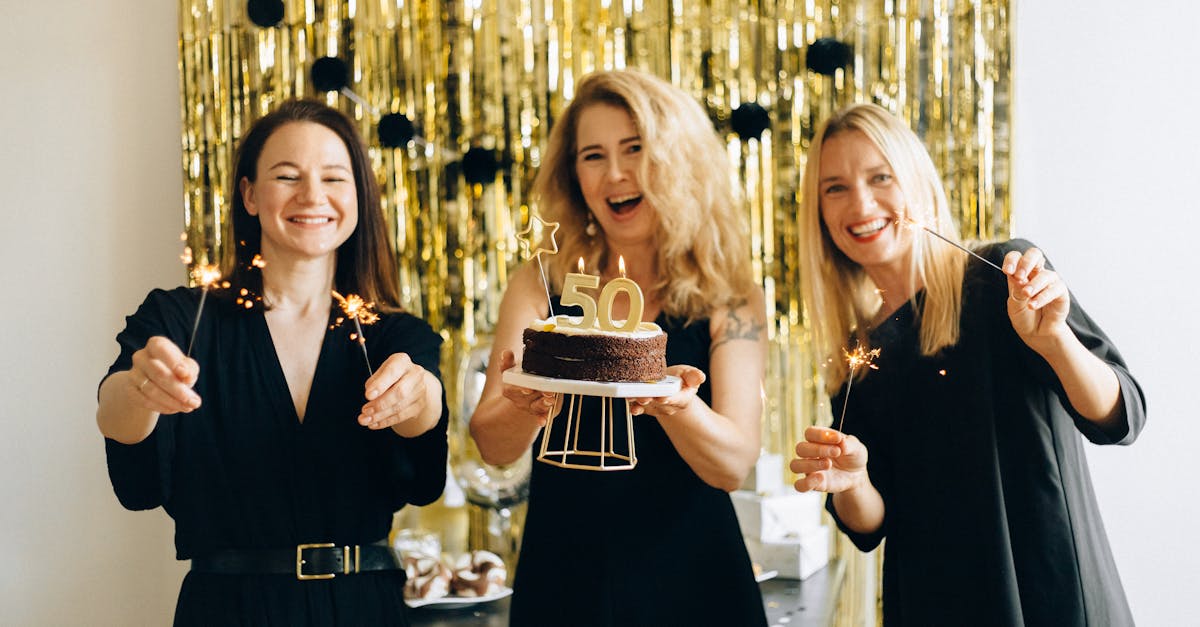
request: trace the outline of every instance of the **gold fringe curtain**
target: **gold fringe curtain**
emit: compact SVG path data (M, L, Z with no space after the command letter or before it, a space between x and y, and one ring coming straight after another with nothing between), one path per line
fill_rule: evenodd
M272 25L255 24L247 9L281 3L220 0L179 0L185 234L196 263L214 263L226 245L233 148L247 126L283 98L317 96L359 120L384 191L383 205L399 256L403 304L442 331L448 341L445 371L452 412L461 406L462 375L468 353L494 325L509 270L522 259L514 237L530 218L528 193L549 129L582 75L597 68L639 67L670 79L701 101L726 139L743 190L755 270L768 296L771 344L763 443L768 450L786 454L801 429L830 415L806 343L808 339L799 292L795 214L806 150L816 124L840 104L873 100L903 117L927 142L966 238L1006 236L1010 212L1009 178L1010 0L742 0L687 2L680 0L284 0L282 20ZM315 92L310 74L314 60L335 55L349 67L348 91ZM401 113L415 124L418 137L400 148L382 148L376 128L382 115ZM748 102L761 106L770 117L763 133L735 133L731 121ZM845 44L850 52L842 68L819 73L808 68L830 62L830 42ZM452 436L453 455L472 454L460 427Z

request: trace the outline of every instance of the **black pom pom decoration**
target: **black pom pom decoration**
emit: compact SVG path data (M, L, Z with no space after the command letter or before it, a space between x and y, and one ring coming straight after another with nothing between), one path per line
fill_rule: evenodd
M342 60L336 57L322 57L314 62L311 68L311 80L315 89L322 92L339 91L348 85L349 79L348 67Z
M248 0L247 5L247 15L252 22L258 26L264 28L270 28L279 24L283 19L285 10L284 3L280 0Z
M472 147L464 154L461 165L464 177L470 184L486 184L492 182L499 168L499 164L494 151L479 147Z
M833 38L819 38L808 46L806 54L806 65L809 70L827 76L833 76L839 68L844 68L852 61L852 49L850 45Z
M770 117L766 109L754 102L747 102L740 105L732 111L730 119L731 126L735 133L743 140L760 137L765 130L770 127Z
M399 148L408 144L415 135L415 126L405 115L398 113L390 113L381 117L377 127L378 134L381 145L388 148Z

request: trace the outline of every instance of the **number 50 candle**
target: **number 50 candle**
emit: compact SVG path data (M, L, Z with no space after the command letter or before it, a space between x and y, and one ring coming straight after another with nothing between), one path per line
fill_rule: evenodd
M596 289L599 285L599 276L584 273L584 264L581 257L578 261L579 272L566 274L561 301L563 305L579 305L583 310L583 316L578 323L568 320L565 325L576 328L593 328L598 321L601 330L629 332L635 330L640 322L644 309L644 298L639 286L632 280L625 277L625 266L623 257L619 257L619 270L622 276L609 281L601 291L599 306L591 296L580 291L582 289ZM629 314L620 326L616 325L612 318L612 304L619 292L625 292L630 299Z

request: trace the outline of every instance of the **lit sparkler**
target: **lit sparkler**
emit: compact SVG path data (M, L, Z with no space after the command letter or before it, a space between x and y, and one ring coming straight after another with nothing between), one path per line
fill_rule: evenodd
M540 274L545 288L548 304L550 318L554 318L553 306L551 301L550 292L546 275L540 257L542 253L553 254L558 253L558 246L554 236L560 226L558 222L545 222L537 214L531 214L529 226L523 231L517 234L517 238L522 246L531 252L538 265ZM538 226L538 231L544 233L545 229L550 228L549 233L544 235L541 240L544 244L548 240L550 247L540 246L534 250L532 241L534 226Z
M843 407L839 421L837 430L841 431L843 426L853 381L856 370L860 367L867 367L878 370L878 367L873 364L873 360L880 355L881 349L877 348L869 350L859 345L852 351L848 351L843 347L843 352L849 366L849 372L847 378L846 394L844 398Z
M357 333L350 338L359 343L362 350L369 374L373 376L373 369L370 363L366 345L365 336L362 329L362 325L369 325L379 320L379 315L373 311L374 303L369 303L356 294L342 295L336 291L332 291L332 295L338 302L346 317L354 321Z
M897 223L901 226L909 228L914 230L919 228L941 240L976 258L999 271L1004 272L1001 267L969 249L949 239L907 214L904 214L897 218Z
M218 287L229 287L229 282L221 282L221 273L219 267L213 264L199 264L191 269L191 276L194 282L200 285L202 290L189 341L186 355L190 358L207 294L210 289ZM188 249L188 255L190 259L190 249Z

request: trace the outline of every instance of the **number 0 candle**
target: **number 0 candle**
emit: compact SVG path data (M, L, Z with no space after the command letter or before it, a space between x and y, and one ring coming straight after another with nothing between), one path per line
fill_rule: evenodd
M619 269L621 277L614 279L607 283L602 291L600 301L600 310L603 314L600 318L600 325L602 330L629 332L636 330L640 322L644 309L644 300L643 295L637 283L630 279L626 278L625 264L622 255L619 259ZM622 325L617 326L612 319L612 306L617 294L623 291L629 296L629 312Z

